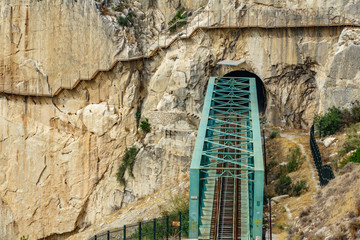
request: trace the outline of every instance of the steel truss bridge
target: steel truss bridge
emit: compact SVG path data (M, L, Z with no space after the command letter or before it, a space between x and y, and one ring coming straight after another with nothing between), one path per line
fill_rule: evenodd
M262 239L263 198L264 178L264 172L258 104L257 99L256 83L254 78L231 77L211 77L209 81L191 165L190 174L189 239L225 239L258 240Z

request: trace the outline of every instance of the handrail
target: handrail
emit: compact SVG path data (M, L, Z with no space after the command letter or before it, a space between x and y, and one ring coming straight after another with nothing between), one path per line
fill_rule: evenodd
M175 215L166 216L161 218L156 218L152 220L137 222L139 223L133 224L125 225L121 228L116 228L112 230L105 231L101 233L95 235L88 240L97 240L101 239L103 240L120 239L124 240L129 239L147 239L146 236L152 236L154 239L163 238L171 236L175 236L179 239L182 239L182 237L186 237L188 233L187 230L187 224L188 224L186 220L189 212L180 212Z
M322 165L321 155L314 135L314 125L313 125L310 130L310 142L311 150L315 166L318 172L319 179L321 187L322 186L324 186L328 184L330 180L331 180L335 178L334 174L330 166L328 165Z
M24 91L21 91L21 87L13 90L13 83L9 84L0 84L0 93L23 96L44 97L54 97L58 95L64 90L71 90L77 87L83 81L89 81L93 80L101 73L110 71L120 62L128 62L151 59L164 49L167 49L174 45L176 42L189 39L194 36L197 32L206 30L219 29L246 28L262 28L267 29L278 28L333 27L360 27L360 23L355 20L350 21L344 13L337 15L330 14L330 10L333 11L332 8L326 9L321 13L320 8L298 9L297 10L287 9L250 8L243 10L230 10L223 13L223 10L208 10L198 11L198 15L186 20L180 20L176 22L189 21L192 26L188 32L190 26L186 25L186 29L168 38L169 27L161 36L160 33L154 43L157 42L157 46L147 54L115 60L108 68L102 69L97 69L92 75L85 78L80 77L69 87L61 86L53 91L51 87L48 87L48 91L42 91L41 94L35 93L30 93L29 84L25 84ZM161 45L159 40L165 36L165 44ZM317 12L317 16L310 16L309 13ZM204 22L200 18L201 15L208 20ZM219 21L215 20L218 16L215 15L219 12ZM264 14L272 11L273 17L269 14ZM11 86L9 90L5 86ZM212 14L212 18L210 20L210 14ZM235 15L235 19L230 17ZM338 18L337 22L333 21Z

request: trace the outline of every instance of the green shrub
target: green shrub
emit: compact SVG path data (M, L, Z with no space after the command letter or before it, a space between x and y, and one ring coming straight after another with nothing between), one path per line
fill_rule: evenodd
M304 158L299 147L297 146L293 148L291 148L289 149L289 153L287 157L288 158L287 171L289 173L293 172L299 169L301 165L304 160Z
M269 137L271 138L269 139L273 139L277 137L277 136L281 136L280 135L278 131L272 131Z
M119 2L121 3L111 9L115 10L113 11L121 12L123 10L123 6L121 2Z
M29 236L23 236L19 238L21 239L19 240L29 240Z
M118 24L122 26L128 26L129 22L128 22L126 17L119 16L118 20Z
M350 155L348 159L349 162L360 163L360 148L357 148L355 152Z
M277 178L280 178L282 176L286 176L288 172L287 170L287 166L285 165L280 165L280 166Z
M119 16L118 20L118 24L122 26L130 26L134 21L134 15L133 11L129 11L128 15L125 17Z
M356 103L349 109L345 109L341 110L341 109L335 107L329 108L327 112L323 115L315 115L314 120L314 125L320 136L321 137L327 136L335 133L343 127L360 121L360 104Z
M335 107L331 107L333 108L329 108L328 112L323 115L316 115L314 119L314 124L318 131L319 131L320 137L327 136L335 133L343 126L342 117L342 111Z
M139 108L136 113L136 121L139 122L141 118L141 111Z
M360 147L360 138L359 138L356 136L351 136L347 138L344 145L345 151L349 152L350 151L354 150L359 147Z
M276 224L275 226L280 229L283 230L285 230L285 226L284 226L281 224Z
M352 120L353 124L354 123L360 122L360 104L356 104L358 105L354 105L351 110Z
M168 22L168 25L172 27L169 28L170 32L172 32L176 31L176 29L180 28L185 25L187 24L186 17L187 19L187 16L185 12L185 8L182 8L178 10L176 14L171 21ZM179 22L174 25L172 24L180 20L184 20ZM174 26L171 26L172 25Z
M161 209L161 212L162 216L175 215L180 212L188 212L189 210L189 199L187 195L185 194L179 194L175 196L174 197L171 193L170 195L170 199L165 207L165 209Z
M267 169L267 171L269 171L275 167L278 166L279 163L275 160L274 159L269 162L271 163L268 163L266 167Z
M144 239L153 240L162 240L166 238L166 229L167 229L165 216L169 216L169 220L170 224L174 221L179 221L179 212L182 212L181 219L182 224L181 227L181 233L183 237L188 236L189 228L189 200L187 194L181 194L174 197L171 194L171 198L166 206L166 210L163 210L162 213L163 218L156 219L156 238L154 239L153 235L154 227L154 223L153 221L142 223L141 230L141 234ZM127 239L139 239L139 232L137 228ZM169 232L169 236L175 236L175 228L170 225Z
M291 184L292 182L290 177L286 176L281 176L278 181L275 188L275 192L279 195L281 195L288 194L290 192L291 188Z
M290 195L293 196L299 196L303 193L307 191L308 191L309 187L307 181L305 180L301 180L299 181L298 181L294 184L292 185Z
M340 148L339 148L338 152L339 156L343 156L349 152L356 149L360 147L360 138L355 135L348 135L343 146Z
M141 121L140 126L140 127L143 131L147 133L151 131L151 126L148 119L146 117L145 120Z
M132 177L134 177L133 172L133 168L135 161L136 156L138 152L138 149L135 147L131 147L131 148L126 150L125 154L122 159L122 162L118 169L117 174L117 180L121 183L119 184L125 185L126 182L125 181L124 175L127 169L129 170L129 175Z

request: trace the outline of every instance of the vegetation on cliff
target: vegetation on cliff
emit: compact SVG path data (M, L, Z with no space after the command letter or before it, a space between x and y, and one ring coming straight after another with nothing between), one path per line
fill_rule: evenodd
M127 169L128 171L130 176L133 177L134 177L133 172L133 168L135 161L136 156L138 152L138 149L135 147L131 147L131 148L126 150L125 154L122 159L122 162L118 169L117 174L117 180L121 183L119 184L125 185L126 183L124 176Z
M314 121L314 125L320 136L323 137L334 134L343 128L350 125L360 121L360 104L356 103L349 109L342 109L334 107L329 108L325 114L319 114L315 115Z

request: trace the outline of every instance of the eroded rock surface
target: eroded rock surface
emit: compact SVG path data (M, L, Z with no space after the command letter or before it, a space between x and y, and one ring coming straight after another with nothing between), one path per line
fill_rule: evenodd
M359 29L318 27L293 29L221 29L205 31L188 40L182 40L150 59L118 63L112 71L102 72L90 81L82 81L72 90L61 91L56 97L29 97L5 94L0 95L0 236L6 239L18 239L20 235L29 235L33 239L47 237L51 239L64 238L97 223L116 210L168 185L172 185L187 176L208 79L211 76L222 76L229 72L239 70L254 73L264 82L267 99L267 109L266 114L269 124L307 128L311 124L314 113L324 110L333 105L342 106L359 99L358 68L357 59ZM26 77L37 80L29 88L47 90L54 86L70 87L73 76L79 76L73 69L91 73L97 67L97 60L112 64L114 59L141 53L142 41L137 41L135 26L115 28L117 17L101 13L94 1L54 1L51 5L46 1L28 1L26 5L12 8L11 1L6 1L0 11L7 22L14 14L11 34L1 40L7 48L2 53L0 64L11 66L10 79L3 79L23 86ZM154 28L144 29L146 45L155 37L164 25L167 14L152 8L151 1L138 1L140 5L134 6L142 12L153 13L155 17L149 20ZM139 150L134 167L134 178L125 173L126 183L124 187L116 181L116 172L126 148L136 146ZM141 112L141 119L148 118L151 125L151 132L145 135L138 126L136 112ZM266 1L243 2L236 7L242 7L246 4L263 5L271 7L279 3L282 7L291 5L292 1L273 3ZM243 64L237 67L221 67L215 64L222 59L243 60ZM206 4L206 1L177 1L186 4ZM51 32L61 22L58 35L52 37ZM41 45L36 39L47 39L48 45ZM218 0L209 2L208 8L217 6ZM227 8L232 8L233 1L223 2ZM160 5L165 7L168 1L153 1ZM322 1L311 1L316 8ZM24 36L28 28L28 46ZM300 1L293 6L305 6ZM29 21L27 26L26 14L28 10ZM335 6L344 7L336 1ZM40 16L39 11L48 13ZM114 31L107 32L114 25Z

